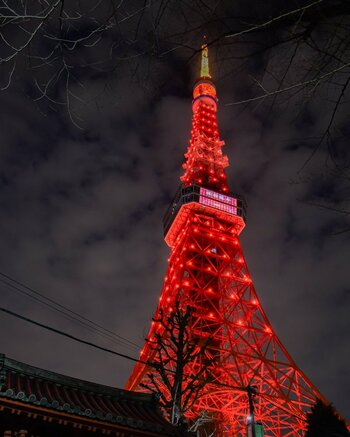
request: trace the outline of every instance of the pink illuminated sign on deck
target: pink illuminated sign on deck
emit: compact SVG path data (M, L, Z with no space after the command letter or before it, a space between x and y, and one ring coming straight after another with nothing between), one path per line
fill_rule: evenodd
M237 215L237 199L231 197L226 195L209 190L201 187L200 190L200 194L199 203L211 207L215 208L222 211Z

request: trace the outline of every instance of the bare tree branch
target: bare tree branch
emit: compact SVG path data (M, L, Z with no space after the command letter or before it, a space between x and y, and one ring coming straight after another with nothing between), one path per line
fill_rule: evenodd
M239 36L241 36L245 34L255 32L256 30L260 30L269 26L288 17L301 13L302 14L307 10L323 2L325 0L317 0L307 5L293 10L280 15L273 18L265 22L251 27L242 31L231 34L226 35L226 38L235 38Z
M203 387L212 379L209 375L207 363L200 366L195 374L188 370L199 356L203 356L208 343L208 338L204 341L190 333L190 323L192 310L189 306L183 310L177 301L174 311L167 316L160 309L160 317L154 320L160 328L154 339L148 341L148 346L157 353L150 365L153 370L148 375L148 381L143 382L142 386L160 395L163 406L168 413L173 424L181 425L184 419L184 415L201 395Z
M265 94L248 99L241 100L236 102L226 103L226 106L238 105L252 102L267 98L268 97L275 96L278 94L284 93L292 90L296 88L300 88L312 85L316 88L322 81L339 72L350 66L350 62L349 62L333 70L313 79L308 80L303 82L296 83L282 89L278 89L273 91L265 92Z

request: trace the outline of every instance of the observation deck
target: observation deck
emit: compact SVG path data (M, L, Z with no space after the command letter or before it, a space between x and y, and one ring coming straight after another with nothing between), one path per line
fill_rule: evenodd
M180 185L173 201L164 216L163 221L163 227L165 240L169 247L173 247L175 241L179 233L186 221L192 211L208 213L226 222L236 225L237 235L239 235L245 227L247 206L245 200L242 196L232 193L224 194L196 185L191 185L187 187Z

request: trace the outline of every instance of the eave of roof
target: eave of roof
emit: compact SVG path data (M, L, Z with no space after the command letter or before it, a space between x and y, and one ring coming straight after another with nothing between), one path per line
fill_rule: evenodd
M0 398L16 401L24 405L67 414L71 416L113 424L165 435L184 435L181 431L169 424L162 414L156 399L151 394L132 392L74 378L32 366L12 359L0 353Z

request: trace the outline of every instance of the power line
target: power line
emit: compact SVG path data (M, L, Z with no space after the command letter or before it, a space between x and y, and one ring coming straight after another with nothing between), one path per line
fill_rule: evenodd
M106 330L106 328L100 327L103 329L96 328L83 320L80 320L76 317L68 313L76 314L83 319L86 318L72 311L67 308L67 312L63 311L59 308L57 308L41 299L36 297L12 284L1 279L0 278L0 283L4 284L14 290L29 297L34 300L54 311L59 313L69 320L73 321L86 328L93 332L97 333L102 336L117 343L117 344L139 350L140 346L133 345L129 340L121 338L116 334L111 331ZM54 302L52 299L47 298L44 296L43 298ZM66 308L57 303L55 301L55 306L56 305ZM92 325L98 325L91 321ZM111 334L108 333L111 332Z
M153 363L134 358L128 355L120 353L111 349L100 346L95 343L88 341L84 340L73 335L45 324L41 323L3 307L0 307L0 311L4 313L12 316L21 320L25 321L49 331L65 337L77 342L117 356L136 362L149 366L154 367ZM177 373L173 370L169 369L164 369L166 372L174 374ZM220 384L220 386L228 386L224 384Z
M130 347L133 349L141 350L141 346L126 338L119 335L97 323L61 304L57 302L53 299L46 296L29 286L0 271L0 275L8 280L12 281L14 284L10 283L5 280L0 278L0 282L13 290L25 295L59 313L65 317L80 324L81 325L103 336L124 346ZM14 283L25 289L17 287Z
M2 307L0 307L0 311L4 313L12 316L35 325L49 331L70 339L77 342L94 348L129 360L135 362L147 365L147 366L154 367L153 363L134 358L130 356L110 349L82 339L65 332L52 327L42 323L36 321L12 311ZM243 386L233 386L229 384L211 381L210 384L219 387L233 390L238 391L247 392L247 387ZM171 374L177 373L171 369L163 369L167 372ZM300 419L307 420L294 413L290 413L292 414ZM261 396L267 396L263 393L260 393L256 393ZM278 406L278 408L284 410L284 406ZM186 375L183 375L185 379L190 377Z
M120 353L110 349L82 339L65 332L52 327L29 318L7 309L0 306L0 311L7 314L40 327L75 341L95 348L132 361L137 362L148 365L148 363L125 354Z
M115 340L113 337L106 334L102 331L98 330L95 328L84 322L57 308L49 304L44 301L33 296L29 293L23 290L8 282L3 280L0 277L0 283L5 285L18 292L27 296L36 301L40 304L50 309L59 313L68 320L73 321L86 328L93 332L96 332L103 336L113 340ZM122 344L124 343L118 342Z

